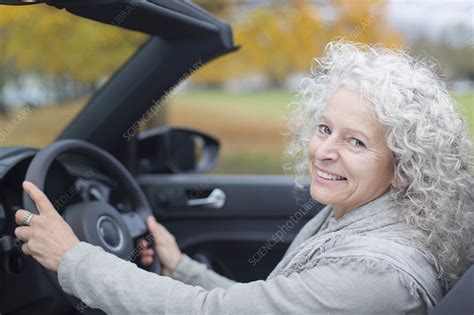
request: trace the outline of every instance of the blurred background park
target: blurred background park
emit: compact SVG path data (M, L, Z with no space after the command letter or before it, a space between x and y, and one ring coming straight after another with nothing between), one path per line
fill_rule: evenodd
M194 73L189 80L175 91L163 110L148 124L147 128L167 124L189 127L209 133L220 139L222 147L217 173L282 174L281 156L285 143L283 134L286 130L287 105L292 99L302 78L309 73L312 59L319 56L328 42L339 37L352 41L402 46L410 50L411 54L437 58L440 65L440 76L445 79L472 136L474 132L474 5L472 0L294 0L290 1L222 0L196 0L195 2L231 24L234 32L235 43L242 46L239 51L220 58ZM16 7L0 5L0 146L15 145L42 147L52 142L83 107L91 96L147 39L146 35L76 17L46 5ZM12 131L7 126L25 115L29 116Z

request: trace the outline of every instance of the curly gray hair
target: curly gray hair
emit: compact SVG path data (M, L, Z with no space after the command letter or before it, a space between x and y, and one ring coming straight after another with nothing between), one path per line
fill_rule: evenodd
M289 105L290 111L288 119L290 133L283 134L290 138L283 154L283 168L296 174L296 188L304 190L303 178L307 178L308 144L317 127L328 98L341 86L346 86L360 92L363 99L372 107L374 117L387 127L385 136L386 142L394 157L394 173L396 184L390 188L389 194L400 207L400 215L410 224L426 232L427 237L422 246L429 251L437 270L439 280L445 292L451 288L460 276L474 261L473 246L474 213L472 144L467 128L447 90L445 83L437 76L438 66L436 61L412 57L404 49L384 47L380 44L369 45L338 40L327 44L323 56L315 60L310 77L304 79L297 97Z

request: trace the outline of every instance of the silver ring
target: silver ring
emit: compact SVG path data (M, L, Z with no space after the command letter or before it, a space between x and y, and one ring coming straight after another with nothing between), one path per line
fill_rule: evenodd
M28 213L23 217L22 221L22 225L27 226L29 226L29 224L33 216L33 214L32 213Z

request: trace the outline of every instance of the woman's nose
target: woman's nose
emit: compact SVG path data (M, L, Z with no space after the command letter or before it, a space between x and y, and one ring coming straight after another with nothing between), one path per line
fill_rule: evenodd
M337 142L333 139L328 138L321 142L320 142L319 146L316 149L315 155L316 159L321 161L326 160L334 160L338 159Z

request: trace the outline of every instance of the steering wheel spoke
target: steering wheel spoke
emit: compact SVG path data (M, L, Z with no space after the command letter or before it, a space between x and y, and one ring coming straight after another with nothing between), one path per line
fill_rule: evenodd
M121 216L129 231L132 238L136 238L139 236L144 235L147 231L147 227L145 223L140 215L134 212L128 212L130 213L125 213L121 214Z

